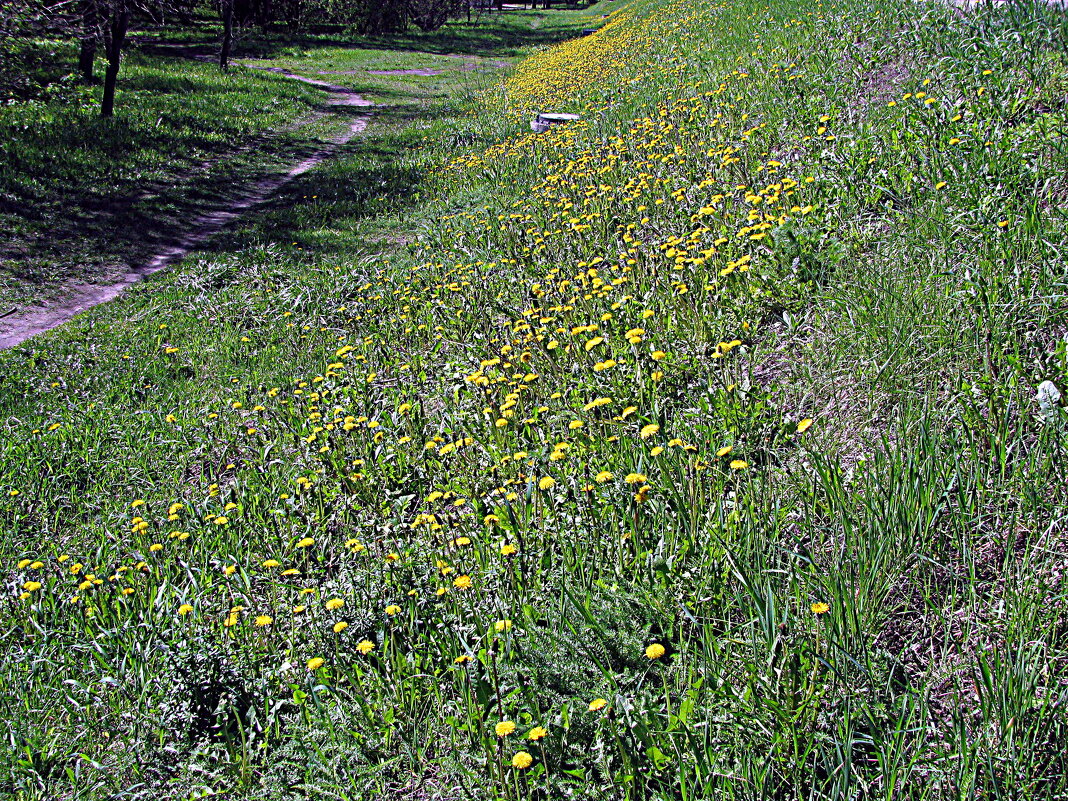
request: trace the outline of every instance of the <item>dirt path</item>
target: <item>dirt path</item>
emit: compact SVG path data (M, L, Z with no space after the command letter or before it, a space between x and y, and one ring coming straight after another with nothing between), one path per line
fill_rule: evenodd
M80 284L69 287L69 291L63 298L44 304L0 314L0 349L12 348L31 337L63 324L75 316L97 305L113 300L130 286L174 263L208 240L226 226L266 200L281 187L318 165L365 128L371 116L370 112L355 115L347 129L332 139L330 143L299 163L291 165L285 172L267 177L248 186L239 199L225 208L207 212L191 220L186 234L177 241L131 269L119 282L107 285ZM329 94L327 105L332 108L369 108L375 105L352 90L295 74L279 68L244 65L251 68L264 70L319 87Z

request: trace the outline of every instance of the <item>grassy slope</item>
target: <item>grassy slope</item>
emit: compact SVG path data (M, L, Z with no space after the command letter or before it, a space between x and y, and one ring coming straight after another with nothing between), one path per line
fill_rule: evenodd
M1039 381L1066 384L1062 18L1027 8L959 16L939 6L880 2L684 4L648 0L617 9L605 31L531 57L476 113L445 102L426 115L383 116L373 139L290 189L271 212L197 260L44 339L0 356L5 427L0 483L12 595L7 607L6 714L20 749L7 765L12 782L30 797L101 797L120 786L150 798L200 785L248 796L402 794L617 797L1057 797L1064 788L1065 645L1063 411L1036 402ZM531 109L580 111L583 121L536 137L522 130ZM322 69L312 49L286 55L287 66ZM509 765L519 750L532 754L529 769Z

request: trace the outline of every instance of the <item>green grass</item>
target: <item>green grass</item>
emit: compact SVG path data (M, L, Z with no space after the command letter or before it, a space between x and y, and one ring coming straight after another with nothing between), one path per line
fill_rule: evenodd
M1068 56L1061 12L1025 4L962 15L940 5L857 0L828 4L635 1L538 14L560 30L614 13L602 33L529 54L502 85L447 71L440 76L369 76L368 65L439 66L456 41L428 39L423 56L319 40L256 53L298 72L353 71L335 78L386 102L366 135L283 190L266 209L171 271L0 357L0 502L8 596L4 604L5 791L18 798L228 797L1056 799L1068 794L1064 706L1068 699L1064 407L1038 403L1039 383L1068 384L1063 135ZM583 120L535 136L526 124L532 110L577 110ZM489 61L518 54L501 38L468 49Z

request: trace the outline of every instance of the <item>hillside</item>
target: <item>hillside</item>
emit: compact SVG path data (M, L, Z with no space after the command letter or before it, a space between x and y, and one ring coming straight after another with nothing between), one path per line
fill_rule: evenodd
M605 0L590 8L522 17L535 29L557 14L596 33L530 49L503 77L460 79L408 106L382 88L365 136L283 189L277 199L182 263L58 329L0 354L0 520L3 524L3 712L11 732L0 784L14 798L289 798L1056 799L1068 795L1068 640L1066 415L1060 393L1068 389L1068 270L1066 266L1068 23L1062 10L1032 3L973 8L891 0ZM327 67L343 83L361 52L307 48L259 62L310 75ZM396 68L447 67L448 54L405 51ZM579 120L532 132L537 112L577 113Z

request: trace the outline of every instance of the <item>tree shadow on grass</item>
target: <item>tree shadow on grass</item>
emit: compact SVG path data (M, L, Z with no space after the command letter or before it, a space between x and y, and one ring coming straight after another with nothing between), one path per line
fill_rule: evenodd
M250 242L267 240L283 244L302 238L307 227L329 226L331 220L354 220L408 205L422 177L420 171L399 165L407 140L357 136L341 147L322 140L262 137L248 142L242 148L256 151L253 157L222 161L176 184L160 181L148 184L135 194L103 194L79 197L56 215L47 235L22 241L6 262L0 262L0 271L29 285L28 291L61 289L65 282L114 282L130 271L137 272L159 255L183 244L203 221L247 204L248 198L268 186L265 198L242 210L239 225L228 223L196 248L213 253L247 248ZM330 113L347 127L373 113L412 121L434 115L431 109L411 103L377 111L359 107L333 107ZM314 169L276 186L282 173L326 150L327 156Z
M357 233L357 229L384 218L392 218L416 206L424 171L400 162L396 148L357 137L327 162L288 183L238 225L226 230L200 250L210 253L240 251L268 244L284 247L299 247L305 256L322 255L341 261L378 247L381 243L368 242Z

